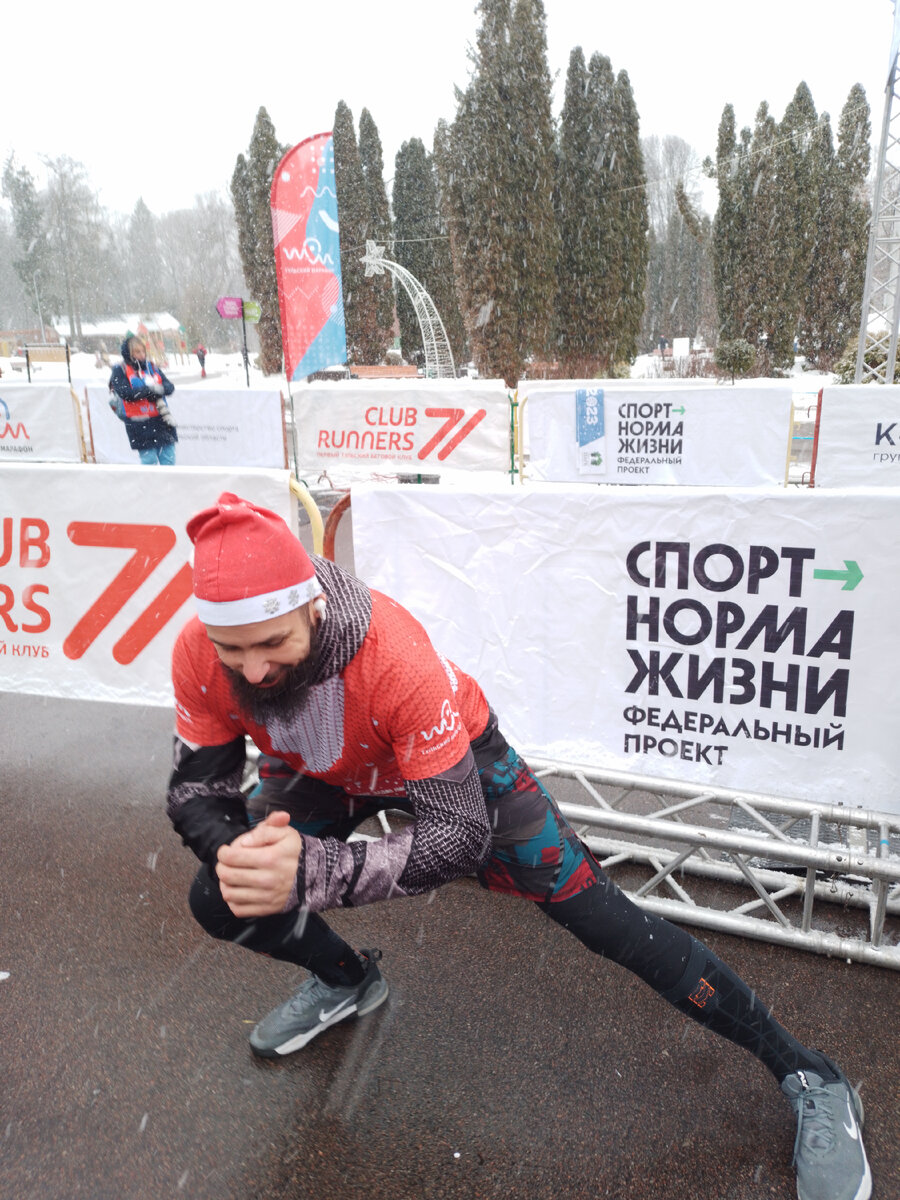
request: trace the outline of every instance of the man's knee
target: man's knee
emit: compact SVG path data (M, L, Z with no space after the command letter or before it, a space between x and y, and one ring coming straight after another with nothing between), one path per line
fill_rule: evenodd
M233 915L222 897L217 879L206 864L202 864L192 883L188 896L190 910L195 919L208 934L219 939L233 940L235 924L238 919Z

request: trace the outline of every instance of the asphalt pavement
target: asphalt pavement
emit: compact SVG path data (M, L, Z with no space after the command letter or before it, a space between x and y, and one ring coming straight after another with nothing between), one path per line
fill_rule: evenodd
M567 1200L754 1200L795 1197L791 1111L767 1072L750 1056L686 1020L625 971L592 955L525 902L488 894L466 878L427 896L334 913L333 925L356 946L380 946L391 997L375 1014L334 1027L288 1060L255 1060L246 1039L255 1020L286 996L303 976L288 966L211 940L192 922L185 900L196 862L167 824L162 800L170 763L172 714L164 709L3 694L0 868L0 1200ZM878 1200L900 1200L900 974L717 934L702 934L801 1039L828 1051L860 1086L867 1114L866 1142Z

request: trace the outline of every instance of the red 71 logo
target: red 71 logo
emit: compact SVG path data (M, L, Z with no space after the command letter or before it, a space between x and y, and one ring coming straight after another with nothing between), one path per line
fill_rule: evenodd
M447 408L425 408L425 417L445 418L445 422L432 437L418 452L418 459L425 459L431 452L453 429L465 415L465 409ZM443 461L474 429L486 417L486 409L480 409L475 412L437 453L438 460Z
M70 660L80 658L171 550L176 541L175 532L168 526L75 521L69 525L67 531L70 540L74 545L114 548L134 548L134 554L75 626L64 641L63 651ZM122 665L130 664L191 595L192 572L189 564L185 563L118 640L113 649L113 658Z

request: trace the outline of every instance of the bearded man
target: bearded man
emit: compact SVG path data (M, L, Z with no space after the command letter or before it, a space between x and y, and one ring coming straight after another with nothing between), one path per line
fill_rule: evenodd
M249 1035L252 1051L266 1057L293 1053L335 1022L371 1012L389 997L377 949L354 950L319 915L328 909L416 895L473 872L487 889L528 899L597 954L634 972L681 1012L754 1054L779 1083L798 1120L796 1155L799 1200L868 1200L872 1182L860 1135L862 1104L840 1068L821 1052L807 1048L778 1023L746 984L702 942L662 918L639 910L604 873L532 772L505 739L478 682L435 650L424 629L404 608L321 557L311 560L280 517L228 492L186 526L195 547L193 589L198 614L180 634L172 656L177 723L167 810L177 831L202 862L189 895L192 913L209 935L305 968L310 974L296 992L262 1019ZM404 810L412 818L404 828L373 840L346 841L357 824L387 808ZM246 801L241 789L248 734L262 753L260 785Z

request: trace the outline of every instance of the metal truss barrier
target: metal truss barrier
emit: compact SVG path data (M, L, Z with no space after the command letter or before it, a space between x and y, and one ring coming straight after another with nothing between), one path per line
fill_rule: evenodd
M703 789L678 781L551 762L528 755L529 766L553 794L552 780L571 780L581 786L591 805L559 802L559 808L608 872L629 863L653 870L652 876L636 889L622 888L636 904L669 920L900 971L900 817L868 810L812 803L720 788ZM687 887L684 873L753 891L755 898L743 899L735 887L713 890L704 886L705 904L693 899ZM836 908L855 911L858 932L848 935L812 927L832 919ZM243 789L247 794L258 781L256 746L247 738L247 769ZM649 816L620 810L633 796L660 804ZM407 815L379 813L382 831L391 832L391 818L406 823ZM598 790L601 785L623 793L612 803ZM670 897L654 894L663 884L674 894ZM371 840L373 834L357 833L350 837ZM687 824L686 813L703 823ZM785 912L785 902L793 900L792 911ZM722 902L712 908L710 896ZM726 908L729 897L739 902Z
M578 782L591 804L559 803L562 812L607 870L628 863L653 870L650 879L626 894L638 905L670 920L900 971L900 923L889 919L900 917L900 817L837 805L825 805L727 789L706 788L673 780L550 762L528 756L529 766L553 793L552 778ZM848 936L813 926L834 922L835 912L824 912L823 904L848 909L868 909L868 922L855 913L859 931ZM704 904L692 898L683 873L752 889L755 898L744 900L734 888L704 889ZM647 816L621 810L632 799L659 806ZM612 803L600 792L600 786L623 791ZM664 885L673 895L657 894Z
M900 99L898 95L897 52L894 46L886 91L882 130L877 162L866 273L861 312L861 322L855 376L855 383L877 382L891 384L895 382L895 370L900 324ZM895 4L894 24L896 41L899 15Z

